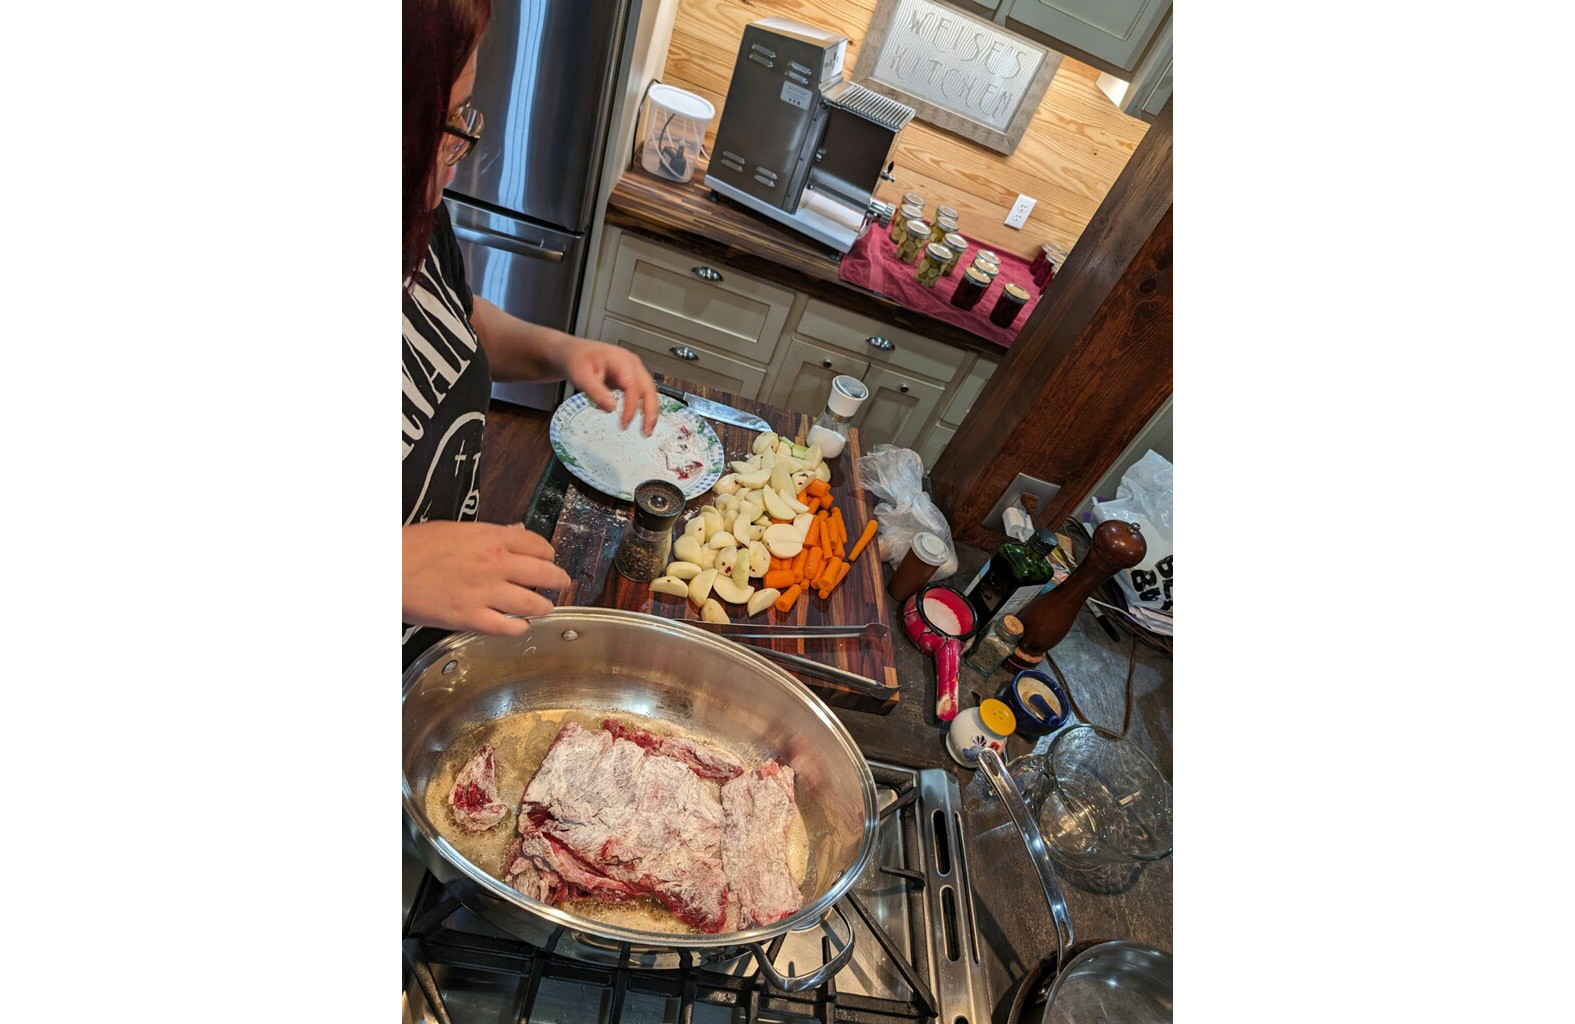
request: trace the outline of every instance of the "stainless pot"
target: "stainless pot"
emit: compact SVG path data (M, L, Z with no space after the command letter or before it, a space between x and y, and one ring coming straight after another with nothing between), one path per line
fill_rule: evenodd
M752 953L771 982L790 992L817 987L852 957L853 930L838 908L848 938L838 956L808 976L783 978L770 963L763 944L783 933L817 927L856 881L872 856L878 819L873 778L854 741L825 704L799 681L743 647L678 621L613 609L563 608L535 620L523 638L462 634L436 645L411 666L403 677L402 794L406 825L420 857L444 885L469 908L510 934L563 955L593 963L663 969L722 962ZM516 712L553 709L623 712L667 722L702 740L709 737L757 763L772 757L794 768L797 802L811 842L803 908L773 925L712 935L658 933L613 926L544 903L520 893L462 857L439 833L424 811L427 787L448 745L489 720Z

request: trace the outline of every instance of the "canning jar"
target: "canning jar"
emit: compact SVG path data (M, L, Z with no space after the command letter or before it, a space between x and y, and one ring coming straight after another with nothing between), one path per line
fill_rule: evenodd
M951 276L968 244L966 238L959 233L953 232L946 235L940 242L953 252L952 257L944 267L942 273L946 276Z
M975 267L969 267L964 273L959 281L950 301L954 307L970 311L976 306L990 285L990 278Z
M930 243L925 249L917 270L916 276L918 283L926 287L933 288L940 277L947 262L956 258L951 250L941 243Z
M912 264L917 261L928 239L929 225L921 220L915 219L907 222L904 226L904 237L897 247L895 255L900 262Z
M1001 327L1010 327L1029 298L1028 292L1017 284L1008 282L1004 286L989 316L991 323Z

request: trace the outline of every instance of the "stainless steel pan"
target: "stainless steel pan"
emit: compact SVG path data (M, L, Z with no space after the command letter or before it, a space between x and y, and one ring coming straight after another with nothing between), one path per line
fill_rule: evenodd
M780 934L818 926L862 873L872 855L878 817L873 778L854 741L824 703L789 674L738 645L677 621L612 609L564 608L532 622L530 631L520 639L464 633L429 650L405 672L403 683L402 793L407 827L424 862L455 896L477 913L519 938L587 962L654 968L720 962L752 952L771 982L791 992L817 987L852 956L852 931L843 917L847 940L838 956L811 975L786 979L770 963L762 945ZM702 739L710 737L758 763L771 757L794 768L797 799L811 842L802 909L774 925L715 935L665 934L612 926L526 897L465 859L439 834L425 813L425 793L445 748L478 726L505 714L549 708L620 712L658 719Z

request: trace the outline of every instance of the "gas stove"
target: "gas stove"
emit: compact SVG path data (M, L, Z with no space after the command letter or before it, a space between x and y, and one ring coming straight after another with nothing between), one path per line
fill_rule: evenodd
M907 1021L982 1024L998 1016L1023 965L997 926L1000 918L976 894L1009 877L992 865L979 876L971 857L960 788L950 773L869 762L877 788L880 819L875 855L855 886L821 926L782 936L767 947L775 969L789 975L806 975L841 952L850 928L855 949L849 962L818 989L788 994L767 983L751 956L728 963L661 971L589 965L514 938L464 908L427 872L410 874L406 900L404 1020L416 1024L639 1024L838 1021L866 1024Z

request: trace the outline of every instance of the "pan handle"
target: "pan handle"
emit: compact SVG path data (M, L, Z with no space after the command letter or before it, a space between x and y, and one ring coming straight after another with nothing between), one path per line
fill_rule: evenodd
M855 936L851 923L839 905L834 904L832 908L842 920L847 936L844 946L836 956L808 975L790 977L784 976L776 970L761 943L751 943L749 947L761 971L765 974L772 985L784 992L797 993L819 988L832 976L842 969L850 960L854 950Z
M1050 862L1047 848L1036 821L998 754L993 748L987 746L979 753L978 766L993 787L1024 840L1031 860L1037 871L1056 927L1058 948L1057 964L1064 964L1067 952L1074 943L1074 933L1064 898Z

